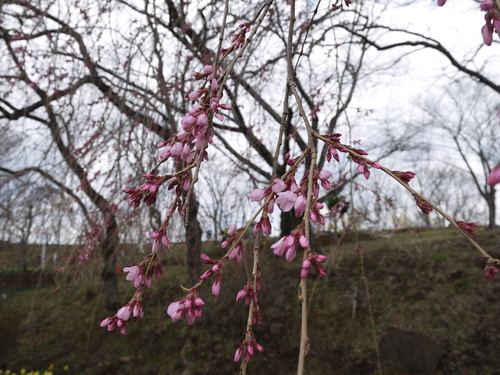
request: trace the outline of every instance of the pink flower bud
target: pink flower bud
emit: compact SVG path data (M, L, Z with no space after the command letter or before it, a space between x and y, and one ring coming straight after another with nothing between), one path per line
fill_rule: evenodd
M227 235L231 237L232 236L235 234L236 230L236 225L234 224L230 226L228 230Z
M249 196L250 200L255 202L263 200L265 197L265 190L263 189L256 189L252 191L252 192Z
M497 165L490 174L488 180L488 185L493 186L499 183L500 181L500 165Z
M203 126L207 125L208 121L208 117L207 115L203 113L198 116L196 120L196 125Z
M301 237L300 235L299 241L300 245L305 249L309 246L309 243L307 238L303 235Z
M331 177L332 175L332 173L326 170L322 170L321 173L320 171L318 177L321 179L327 179Z

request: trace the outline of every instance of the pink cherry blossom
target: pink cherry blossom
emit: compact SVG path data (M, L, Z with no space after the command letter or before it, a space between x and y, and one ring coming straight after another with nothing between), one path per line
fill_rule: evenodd
M295 202L297 199L297 194L291 191L287 191L279 193L278 194L278 198L276 199L276 203L281 210L281 211L285 212L289 212L294 206Z

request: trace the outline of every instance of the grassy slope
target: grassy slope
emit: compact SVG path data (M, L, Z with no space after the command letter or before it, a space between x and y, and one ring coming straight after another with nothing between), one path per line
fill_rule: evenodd
M246 319L246 307L242 302L234 303L235 293L244 286L250 264L232 264L225 270L220 298L215 298L206 291L201 294L206 303L201 320L190 327L185 321L173 324L164 311L169 303L183 296L177 285L186 283L179 249L166 260L165 275L144 298L146 318L138 324L130 323L127 336L98 327L98 323L109 314L104 311L98 278L89 274L68 291L51 294L51 287L7 292L7 299L0 302L0 368L42 370L54 363L54 373L95 374L237 374L237 367L231 360L243 337ZM374 315L377 340L390 327L419 330L435 339L447 351L439 365L439 374L500 374L500 363L496 351L500 344L499 324L500 283L484 279L481 258L455 231L442 229L396 235L389 239L362 240L362 249ZM330 268L328 277L317 282L310 312L310 328L311 350L306 362L307 374L373 374L376 358L359 258L355 257L353 240L348 240L335 252L340 259L338 265ZM263 324L255 329L256 339L266 350L250 360L249 374L291 374L295 371L299 334L300 306L296 295L300 270L300 260L291 264L276 258L267 249L262 264L263 289L259 295ZM477 235L478 241L494 253L498 243L498 234L484 231ZM124 304L133 292L122 274L120 285ZM206 250L216 256L217 248L205 243ZM358 292L354 318L352 308L354 291ZM334 248L329 244L323 244L325 254ZM313 285L317 278L313 272L309 285ZM68 371L61 370L64 365L70 366ZM130 266L131 258L122 263ZM0 281L8 276L0 273Z

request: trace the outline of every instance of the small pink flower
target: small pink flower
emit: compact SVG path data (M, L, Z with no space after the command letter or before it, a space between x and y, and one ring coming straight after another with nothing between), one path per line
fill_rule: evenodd
M285 182L280 179L276 178L272 187L272 191L275 193L279 193L286 189L286 185Z
M278 193L278 198L276 199L276 203L281 210L281 211L285 212L289 212L294 206L297 199L297 194L291 191L286 191L284 192Z

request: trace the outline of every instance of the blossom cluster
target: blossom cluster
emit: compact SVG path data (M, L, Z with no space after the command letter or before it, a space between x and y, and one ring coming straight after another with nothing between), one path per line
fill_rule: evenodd
M134 321L137 322L144 317L144 310L142 304L142 290L138 290L138 291L130 301L128 304L119 309L113 317L109 317L103 320L100 325L102 327L107 327L108 331L112 331L117 327L119 327L121 333L126 335L126 324L129 319L133 316Z
M257 343L254 337L251 331L247 333L247 338L243 341L241 346L236 350L234 358L234 362L239 362L242 357L247 364L249 361L251 356L255 354L255 350L262 352L264 351L263 347Z
M171 303L167 309L167 313L171 318L174 323L180 320L185 316L189 325L194 323L196 317L201 317L202 313L201 306L203 306L204 302L198 295L198 288L193 288L186 297L178 301Z

